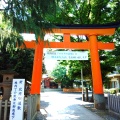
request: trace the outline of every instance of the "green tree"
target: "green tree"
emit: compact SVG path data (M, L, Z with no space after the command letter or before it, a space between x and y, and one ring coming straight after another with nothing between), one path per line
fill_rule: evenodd
M25 0L19 1L11 0L5 3L7 4L7 5L3 11L4 11L5 18L11 22L11 28L13 28L18 32L24 32L22 31L30 32L34 32L36 35L36 39L40 34L40 36L44 37L44 31L48 30L52 30L49 28L55 27L56 24L82 24L80 25L87 24L85 25L92 24L103 24L113 22L120 22L120 18L119 14L120 10L120 4L119 0L105 0L100 2L99 0L74 0L76 1L70 0L52 0L49 4L45 4L49 1L45 0L30 0L32 1ZM114 36L110 37L106 36L102 37L97 36L99 41L109 42L113 42L115 38L119 43L119 29L116 29L116 32ZM71 37L71 41L85 42L84 41L84 39L80 39L78 35L76 40ZM104 64L105 66L105 62L109 62L111 61L104 60ZM100 56L102 56L102 52L100 52ZM109 55L107 52L104 54ZM101 58L103 57L100 57L101 61L103 61ZM90 61L87 65L89 66ZM59 39L62 40L63 42L63 39ZM116 61L112 62L115 63L115 62Z
M34 52L33 50L21 49L16 50L11 52L6 51L6 49L2 49L2 51L0 55L0 70L11 70L15 71L20 75L15 76L21 78L25 78L27 80L31 81L32 70L33 64L33 58Z
M101 52L100 50L100 58L101 70L102 78L104 86L107 88L109 87L109 80L107 76L107 74L111 73L114 69L115 71L114 62L111 61L111 58L113 58L111 54L110 56L111 52L109 51L110 52L102 50Z
M1 50L2 52L0 54L0 70L11 70L15 71L20 75L15 76L18 78L25 78L27 80L31 81L32 77L33 62L34 54L34 50L32 49L20 49L14 50L11 52L5 50L7 49L3 48ZM46 69L44 63L43 64L42 72L45 73L46 73Z
M58 65L57 65L55 69L54 68L51 74L55 79L56 82L61 82L63 78L66 74L66 68L62 66Z
M112 52L111 50L108 55L110 56L109 59L110 63L111 61L111 66L119 66L120 64L120 45L119 40L120 42L120 37L119 32L120 34L120 29L118 29L116 33L114 38L113 39L114 43L115 41L115 48Z
M4 13L0 11L0 49L4 48L2 47L6 48L6 50L10 52L18 46L18 47L23 43L23 39L21 35L16 32L16 30L12 29L11 21L9 20L5 21L5 19L3 14Z
M81 68L83 72L83 79L86 80L92 80L92 76L91 69L90 61L89 60L85 61L81 60L83 61L77 60L62 60L64 61L59 61L59 64L67 68L67 76L70 78L68 79L73 81L69 81L73 83L75 79L76 80L81 80Z
M53 70L51 73L51 76L54 78L55 82L59 83L60 82L63 88L64 87L72 87L73 80L70 80L67 74L67 70L64 66L60 65L57 65Z
M119 0L105 0L100 2L99 0L76 0L72 2L72 3L67 0L63 0L65 1L58 1L57 6L56 15L56 19L48 19L55 21L52 23L65 24L100 24L112 22L118 22L120 21L120 17L118 15L120 10L119 9L120 5Z
M4 9L4 14L6 19L10 19L13 24L13 28L17 30L19 32L24 32L22 31L29 32L34 32L36 36L37 39L39 35L42 39L44 36L44 31L49 31L51 27L55 26L52 23L52 19L54 19L55 21L56 15L56 11L59 9L58 2L61 3L63 2L60 0L51 0L48 5L48 0L27 0L17 1L13 0L5 1L5 0L3 1L7 4L6 5ZM73 3L72 0L66 0L70 3L68 4L72 4Z
M33 32L37 35L36 36L40 35L43 36L45 35L43 34L45 30L50 30L50 28L55 27L56 24L101 24L111 22L119 22L120 20L119 14L120 10L119 9L120 5L119 0L105 0L100 2L99 0L74 0L76 1L70 0L51 0L48 5L48 1L46 0L24 0L20 1L10 0L8 2L4 2L7 4L4 10L5 16L13 22L13 28L20 32L26 31L27 32Z

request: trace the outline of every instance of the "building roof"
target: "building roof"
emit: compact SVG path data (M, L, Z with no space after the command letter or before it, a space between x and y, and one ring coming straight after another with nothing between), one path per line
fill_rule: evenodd
M110 74L106 76L110 78L111 77L120 77L120 74Z
M18 75L18 73L12 70L1 70L0 73L1 75L6 74L11 74Z

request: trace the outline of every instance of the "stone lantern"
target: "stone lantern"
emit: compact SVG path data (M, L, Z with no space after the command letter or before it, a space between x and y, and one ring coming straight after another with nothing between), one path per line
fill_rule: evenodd
M1 70L0 73L3 77L3 81L4 82L0 83L0 87L2 88L3 92L3 97L2 95L3 99L4 100L9 100L9 99L11 95L12 86L12 82L14 75L18 75L17 74L15 71L7 70Z

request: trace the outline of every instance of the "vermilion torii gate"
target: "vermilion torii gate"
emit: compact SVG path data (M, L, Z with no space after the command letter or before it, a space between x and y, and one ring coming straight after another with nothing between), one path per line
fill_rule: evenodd
M93 85L94 101L95 107L99 109L103 109L105 107L104 100L103 88L101 72L99 57L99 53L98 50L113 49L114 49L114 43L106 43L98 42L97 40L97 36L112 35L114 34L116 26L110 25L99 25L95 26L91 25L87 26L73 25L60 25L56 28L51 31L55 34L63 34L64 38L64 41L62 42L51 42L48 44L38 38L38 44L34 41L25 41L26 47L29 48L34 48L35 50L34 60L33 67L32 81L31 90L31 94L40 94L41 89L42 71L43 50L43 48L49 48L74 49L90 50L91 63L92 75ZM85 42L71 42L70 39L70 35L83 35L87 36L89 40Z

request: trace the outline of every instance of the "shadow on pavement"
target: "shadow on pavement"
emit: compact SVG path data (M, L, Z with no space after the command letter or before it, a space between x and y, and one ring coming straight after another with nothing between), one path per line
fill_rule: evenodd
M42 100L41 99L40 104L41 109L48 107L50 103L48 102L46 102Z

